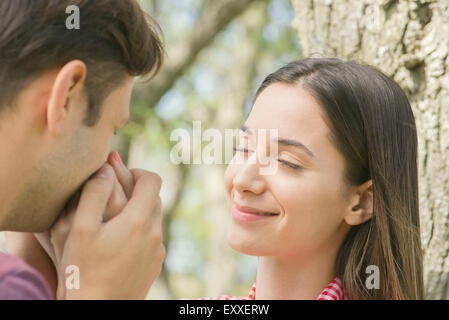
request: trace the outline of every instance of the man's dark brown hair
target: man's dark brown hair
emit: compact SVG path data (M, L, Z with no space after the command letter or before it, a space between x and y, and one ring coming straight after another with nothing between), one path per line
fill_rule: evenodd
M19 92L45 71L62 67L71 60L78 59L87 65L87 74L85 85L89 108L85 124L91 126L95 125L99 118L101 104L111 91L123 83L126 75L136 76L155 75L162 65L163 57L163 48L160 29L157 23L143 11L137 0L0 0L0 111L7 106L12 106ZM78 6L80 14L80 29L68 29L65 22L70 15L66 13L66 8L71 5Z

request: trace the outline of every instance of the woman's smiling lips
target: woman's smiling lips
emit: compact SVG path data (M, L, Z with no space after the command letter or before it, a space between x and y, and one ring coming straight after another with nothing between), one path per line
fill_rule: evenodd
M256 221L260 220L274 217L278 215L279 214L275 213L268 212L254 208L245 206L233 205L232 210L232 215L236 220L241 221Z

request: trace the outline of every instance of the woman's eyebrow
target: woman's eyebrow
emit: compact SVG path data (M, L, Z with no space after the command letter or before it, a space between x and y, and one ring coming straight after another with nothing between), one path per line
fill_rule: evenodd
M316 158L315 154L308 148L302 143L298 141L290 139L279 138L278 141L278 143L283 145L286 146L294 146L299 148L306 152L310 157L315 158ZM243 125L239 128L244 132L248 132L246 133L250 134L252 133L251 130L248 130L248 127L244 125Z
M302 143L298 141L289 139L285 139L282 138L278 139L278 143L283 145L286 146L294 146L299 148L306 152L310 157L315 158L316 158L315 154Z

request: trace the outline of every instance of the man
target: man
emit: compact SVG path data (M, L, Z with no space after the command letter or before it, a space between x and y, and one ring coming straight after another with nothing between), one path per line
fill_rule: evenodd
M48 231L68 209L68 203L81 190L79 204L71 207L73 224L69 232L63 237L66 241L51 257L61 270L76 266L80 278L79 289L66 290L63 279L52 283L52 274L40 274L20 259L0 253L0 299L48 299L55 295L56 284L59 299L76 299L143 298L160 271L165 252L161 239L160 178L155 174L139 170L129 171L124 167L116 154L105 165L111 136L129 120L129 103L135 76L154 75L162 65L163 51L157 23L146 16L136 0L1 0L0 5L0 147L0 231L27 232L10 236L12 251L35 262L37 269L52 271L50 260L34 259L29 255L44 256L33 234ZM66 28L66 8L76 4L80 13L80 29ZM40 234L43 247L47 239ZM50 281L51 290L43 275Z

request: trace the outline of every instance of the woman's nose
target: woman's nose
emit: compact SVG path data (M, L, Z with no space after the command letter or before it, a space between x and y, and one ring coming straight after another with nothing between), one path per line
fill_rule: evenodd
M265 180L259 173L259 166L254 164L247 164L243 166L236 174L233 179L233 186L235 190L239 193L252 192L250 193L259 194L263 193L266 184Z

